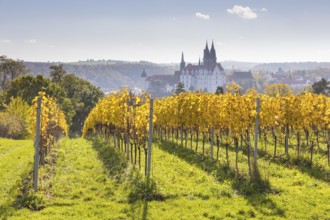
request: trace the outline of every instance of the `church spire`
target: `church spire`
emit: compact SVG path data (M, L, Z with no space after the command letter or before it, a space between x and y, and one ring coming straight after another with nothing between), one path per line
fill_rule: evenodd
M185 68L184 53L182 51L181 61L180 66L180 71L183 71Z
M206 46L204 50L203 63L206 68L209 64L209 62L210 52L208 46L208 42L206 42Z
M209 59L210 57L210 62L213 64L217 63L216 62L216 58L217 60L216 55L216 51L215 50L213 41L212 40L212 44L210 52L210 56Z
M209 52L215 51L214 46L214 42L212 41L211 51Z
M208 42L206 40L206 44L204 52L205 50L208 54L209 53Z

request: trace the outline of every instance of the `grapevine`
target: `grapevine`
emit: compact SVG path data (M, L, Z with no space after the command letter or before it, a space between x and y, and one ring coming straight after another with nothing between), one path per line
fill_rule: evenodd
M68 126L66 122L65 116L63 112L57 104L53 98L49 97L43 92L39 92L39 96L35 97L33 101L32 100L32 105L30 109L31 123L31 129L34 133L36 130L36 120L35 120L37 112L37 102L38 98L41 98L41 107L40 128L40 163L43 164L45 155L49 152L50 146L54 144L62 135L67 135L68 131ZM33 135L35 136L35 132Z

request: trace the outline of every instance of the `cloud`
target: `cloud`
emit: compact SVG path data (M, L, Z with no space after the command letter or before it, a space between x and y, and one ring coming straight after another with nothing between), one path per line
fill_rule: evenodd
M37 42L37 40L33 39L29 39L31 40L25 40L24 42L28 44L36 44Z
M259 16L254 12L254 10L249 7L244 7L240 5L236 5L231 9L227 9L227 12L230 14L235 14L242 18L243 19L255 19Z
M267 12L269 10L266 8L261 8L262 13L263 12Z
M4 39L6 40L0 40L0 43L11 43L11 40L10 40Z
M195 15L196 17L204 20L209 20L210 18L210 16L206 14L204 14L200 12L196 12Z

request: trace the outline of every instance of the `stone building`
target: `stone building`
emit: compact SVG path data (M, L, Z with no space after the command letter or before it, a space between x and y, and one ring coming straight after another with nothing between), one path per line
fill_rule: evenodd
M200 59L197 65L191 64L186 65L184 59L184 55L182 52L180 67L180 71L176 71L175 74L180 76L180 80L184 85L184 90L200 90L214 93L218 87L225 87L225 75L224 70L220 63L217 63L216 51L215 51L213 42L210 50L209 50L207 42L204 51L203 61L201 64Z

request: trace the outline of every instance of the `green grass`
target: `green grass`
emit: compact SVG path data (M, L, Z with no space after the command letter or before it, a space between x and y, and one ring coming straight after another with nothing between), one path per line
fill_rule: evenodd
M27 140L20 141L4 139L0 139L0 217L9 213L13 211L11 205L14 201L19 191L19 189L22 185L22 180L27 176L33 165L33 145L32 141L25 141Z
M124 157L112 148L99 141L89 141L81 139L64 139L61 144L61 148L55 151L57 160L46 168L41 168L40 172L42 177L49 176L40 182L41 188L39 193L44 199L45 208L38 211L32 211L26 208L15 210L5 216L9 219L155 219L302 219L330 219L330 188L327 180L300 169L284 161L270 160L266 156L260 158L260 166L262 177L268 179L269 183L268 189L262 193L256 191L246 176L247 167L244 153L240 152L239 164L240 174L233 172L233 161L228 168L224 163L224 150L222 149L220 161L215 162L207 157L183 147L177 147L174 143L154 142L152 180L155 185L151 197L146 201L140 198L145 194L145 187L143 173L144 167L139 170L125 163ZM234 151L230 148L230 161L234 160ZM2 158L2 147L0 153Z
M214 176L218 182L223 186L225 182L230 186L228 195L231 195L230 200L237 198L241 198L245 201L246 205L236 206L239 210L247 208L253 211L255 216L262 219L267 218L307 219L329 219L330 203L330 191L329 182L324 178L316 178L308 172L301 171L299 167L293 166L286 164L282 164L277 161L266 160L262 156L259 160L260 170L263 177L269 180L269 189L263 193L256 193L252 185L247 179L247 161L240 151L239 160L240 175L234 174L234 161L235 155L232 148L229 153L231 163L228 169L224 164L225 159L223 147L220 159L216 164L207 157L186 148L178 147L172 143L164 143L158 142L161 149L180 158L197 167L210 175ZM231 213L235 218L239 218L241 212L235 214ZM220 195L225 195L227 194L220 191Z
M56 165L56 171L55 175L52 179L52 183L50 188L44 190L43 194L51 194L46 201L46 208L37 212L26 209L19 210L12 216L8 219L24 219L28 218L37 219L67 219L105 219L110 218L124 219L126 215L121 210L127 205L118 203L111 198L114 193L115 186L114 182L106 168L104 163L99 159L97 151L93 148L91 143L81 139L71 140L65 139L62 143L61 149L58 152L58 157Z

